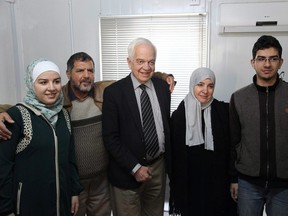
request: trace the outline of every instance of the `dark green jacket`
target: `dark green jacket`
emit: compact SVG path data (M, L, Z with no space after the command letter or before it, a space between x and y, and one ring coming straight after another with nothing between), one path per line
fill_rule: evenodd
M58 121L55 129L47 121L43 116L38 113L26 108L21 105L12 107L8 110L8 114L14 119L15 124L6 124L7 127L13 134L11 139L6 141L0 139L0 165L1 169L0 176L0 215L4 215L13 212L22 216L71 216L71 197L80 193L82 189L79 183L78 173L75 158L73 138L71 134L71 130L69 117L67 111L61 111L58 115ZM22 123L24 119L26 124Z

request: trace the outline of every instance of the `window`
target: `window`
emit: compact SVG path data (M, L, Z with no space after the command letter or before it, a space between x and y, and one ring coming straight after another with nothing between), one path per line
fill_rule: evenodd
M128 44L134 39L138 37L144 37L151 40L157 49L156 71L159 71L173 74L177 83L174 91L172 95L171 107L171 111L175 110L188 92L190 77L192 71L199 67L203 67L207 66L207 46L208 42L207 29L207 14L186 14L182 15L134 16L104 17L100 17L101 59L102 80L117 80L127 76L130 72L126 61Z

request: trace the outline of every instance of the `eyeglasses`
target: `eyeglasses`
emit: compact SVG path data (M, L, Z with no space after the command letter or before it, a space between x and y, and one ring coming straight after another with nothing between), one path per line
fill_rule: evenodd
M268 57L262 57L260 56L256 58L255 61L261 63L266 63L267 60L269 63L274 63L279 61L281 59L277 56L270 57L266 58Z

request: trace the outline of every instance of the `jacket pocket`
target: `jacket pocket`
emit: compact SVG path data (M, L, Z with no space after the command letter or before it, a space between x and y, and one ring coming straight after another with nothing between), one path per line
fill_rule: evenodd
M17 198L17 205L16 203L17 207L16 205L17 210L16 208L17 215L20 215L20 204L21 196L22 186L22 182L20 182L18 183Z

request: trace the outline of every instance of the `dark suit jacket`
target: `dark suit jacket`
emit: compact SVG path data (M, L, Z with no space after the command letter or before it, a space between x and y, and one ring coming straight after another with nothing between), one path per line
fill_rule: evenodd
M139 187L141 185L135 179L131 172L138 162L142 165L147 164L144 137L142 129L141 119L131 78L129 74L127 77L120 80L107 87L104 92L102 121L103 129L102 133L105 147L106 147L109 153L108 177L110 182L115 186L120 188L131 189ZM170 134L169 125L171 96L168 84L163 80L156 78L152 78L152 80L161 109L165 138L165 151L168 152L170 144Z

